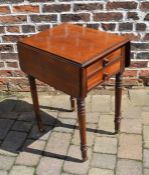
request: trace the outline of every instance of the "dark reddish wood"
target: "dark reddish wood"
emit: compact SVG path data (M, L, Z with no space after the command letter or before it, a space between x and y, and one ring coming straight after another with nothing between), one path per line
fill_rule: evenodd
M85 121L85 117L84 100L88 93L91 89L109 79L111 76L116 75L116 88L115 97L116 95L115 103L116 111L115 118L115 128L117 133L119 129L120 119L121 96L122 92L121 83L121 75L124 70L124 68L130 64L130 43L128 38L124 36L119 36L111 33L103 32L97 30L91 29L76 25L68 24L62 24L51 29L46 30L30 37L27 37L19 41L18 44L19 57L21 69L27 74L40 80L50 85L59 90L63 91L71 96L71 104L72 110L74 107L74 99L72 98L77 98L79 123L80 125L81 147L83 160L86 160L87 155L86 152L86 144ZM40 119L39 114L37 94L34 80L30 77L30 82L32 83L31 88L35 108L38 124L40 129Z
M21 69L27 74L31 75L40 80L48 84L49 84L55 88L73 96L74 97L78 97L80 94L80 76L81 68L77 66L74 64L66 62L62 60L57 56L54 56L49 53L44 52L40 50L21 43L19 43L18 46L20 63Z
M40 131L43 131L43 126L40 115L39 104L38 99L36 86L35 82L35 78L33 76L29 75L28 76L29 81L30 85L30 88L33 102L34 110L37 121L38 127Z
M116 75L115 91L115 131L117 134L120 128L121 114L121 106L122 90L122 73L119 73L117 74Z
M87 159L87 149L86 142L87 144L86 137L86 123L85 108L85 102L83 98L79 98L77 99L78 113L78 117L79 123L80 133L81 147L80 147L82 155L83 161L86 161Z
M70 98L71 108L72 111L75 111L75 98L71 96Z
M67 24L62 24L51 29L48 29L33 36L22 39L21 43L31 46L51 54L56 55L61 57L61 60L68 61L79 64L81 66L85 66L94 61L100 59L108 54L114 53L113 52L113 51L119 48L123 45L129 41L128 37L120 36L114 34L96 30L76 25L69 24L65 23Z
M125 67L129 67L130 65L130 41L126 43L128 44L125 45Z

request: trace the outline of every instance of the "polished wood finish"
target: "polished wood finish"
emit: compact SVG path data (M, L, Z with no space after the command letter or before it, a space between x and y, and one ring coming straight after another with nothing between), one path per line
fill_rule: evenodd
M115 132L118 133L120 127L121 115L121 105L122 91L122 73L118 73L117 75L116 73L116 77L115 92L115 121L114 119L115 123Z
M81 26L69 24L62 24L51 29L46 30L30 37L26 37L18 42L19 57L21 69L27 74L44 82L50 85L59 90L63 91L71 96L70 101L72 110L74 110L75 106L74 98L77 98L78 114L80 128L81 146L83 160L86 160L87 157L86 148L85 117L84 100L90 90L96 86L108 80L111 76L116 75L116 82L115 103L116 107L115 112L115 125L116 133L119 129L120 120L121 88L121 76L125 68L130 65L130 42L128 38L124 36L120 36L113 34L83 27ZM41 128L40 123L39 112L37 98L37 93L35 87L35 83L33 78L29 78L31 87L31 91L34 103L34 106L38 121L39 128Z
M61 60L68 61L75 63L81 66L84 66L107 55L112 53L115 48L115 50L130 40L126 37L122 36L118 36L114 34L109 33L88 28L83 27L81 26L69 24L65 23L67 24L62 24L51 29L48 29L33 36L22 39L21 43L23 43L51 54L61 57Z
M86 123L85 108L85 102L83 98L78 98L77 101L78 111L78 115L79 127L80 131L81 145L80 147L82 155L83 161L86 161L87 159L87 147L86 143L87 145L86 134Z
M40 115L40 112L38 99L36 86L35 82L35 78L30 75L28 75L29 82L30 86L31 93L33 102L34 110L37 121L38 127L40 131L43 131L43 126Z

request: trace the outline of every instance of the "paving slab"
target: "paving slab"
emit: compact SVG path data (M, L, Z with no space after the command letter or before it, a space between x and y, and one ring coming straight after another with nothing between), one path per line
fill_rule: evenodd
M106 169L92 168L89 170L89 175L114 175L114 171Z
M143 106L149 106L149 95L148 90L143 89L139 89L137 90L129 90L131 100L134 105Z
M0 175L8 175L8 172L6 171L0 170Z
M129 134L121 134L119 140L118 156L118 157L123 158L129 159L142 160L142 139L141 135Z
M32 123L28 122L18 121L16 121L13 126L12 129L12 130L25 132L29 132L32 126Z
M141 115L142 123L145 125L149 125L149 112L142 112Z
M140 134L141 134L142 130L142 120L140 119L122 119L121 122L121 127L120 128L121 132L129 133Z
M144 169L144 175L149 175L149 169Z
M113 115L109 114L102 114L100 117L98 127L99 130L101 130L101 134L103 134L105 132L106 135L108 135L108 132L111 133L111 134L115 132L115 131L114 127L115 129L114 123L114 115L112 114ZM104 132L102 132L103 130ZM100 132L99 133L100 135Z
M42 157L37 167L36 172L37 175L60 175L61 173L62 166L63 164L63 160L55 158L47 157Z
M4 119L0 119L0 140L3 140L6 136L8 132L12 126L14 122L14 120Z
M6 138L3 143L2 142L1 148L5 150L15 152L19 150L22 146L25 141L25 140L27 136L27 134L23 132L11 131L10 131L6 137Z
M47 155L47 157L50 153L58 157L64 157L66 155L70 142L71 138L71 134L69 133L63 133L57 132L53 132L50 136L50 138L48 142L47 143L45 150L45 155Z
M116 138L104 137L96 137L94 148L93 152L94 151L95 152L111 154L116 154L117 152L117 140Z
M116 175L143 175L142 172L142 166L141 162L133 160L129 160L122 159L118 160L118 162L116 171Z
M87 146L92 146L94 143L95 138L96 126L95 124L88 124L87 127L88 128L86 133L87 139ZM80 133L79 129L75 129L72 139L72 143L75 145L80 145Z
M144 125L143 130L144 146L145 148L149 148L149 126Z
M23 175L34 175L35 169L36 168L24 166L13 166L9 174L10 175L20 175L18 174Z
M92 112L105 112L103 113L107 112L110 112L112 107L111 106L111 97L108 95L93 95L92 98L92 104L91 102L92 108Z
M144 154L143 152L144 157L143 155L144 159L143 163L145 168L149 168L149 150L148 149L144 149Z
M116 156L114 155L108 154L94 153L93 154L92 160L91 162L91 166L96 168L99 167L97 168L109 169L113 170L115 168L116 160Z
M13 165L15 161L15 157L6 156L0 155L0 163L1 161L0 166L0 170L10 170Z
M64 165L63 169L64 171L72 174L76 174L83 175L87 174L89 167L89 163L91 154L91 150L89 147L88 151L88 155L89 159L85 162L81 162L82 158L81 157L80 146L75 145L71 145L68 151L68 153L65 163L64 161Z

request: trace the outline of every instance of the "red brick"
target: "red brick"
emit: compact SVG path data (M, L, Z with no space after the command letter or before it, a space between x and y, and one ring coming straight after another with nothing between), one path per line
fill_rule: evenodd
M13 11L18 13L22 12L21 13L23 12L28 13L32 13L30 12L35 13L39 13L39 6L25 5L21 5L17 6L13 6Z
M91 24L87 24L86 27L94 29L98 29L99 28L99 24L89 23Z
M23 0L2 0L0 1L3 5L3 3L12 3L10 4L15 3L21 3L25 1Z
M3 60L9 59L14 60L18 60L18 54L16 53L0 53L0 59Z
M4 62L0 62L0 68L3 68L4 66Z
M4 52L7 51L8 52L12 52L13 50L13 45L7 44L1 44L0 47L0 52Z
M78 14L62 14L61 17L62 22L68 22L75 21L73 22L78 21L85 21L86 22L90 20L90 14L86 13L80 13Z
M143 36L143 40L149 40L149 33L146 33L144 37Z
M9 14L10 13L10 9L9 6L0 6L0 14Z
M39 26L38 27L38 31L42 31L50 28L50 26L48 25L41 25Z
M12 77L12 74L10 70L0 70L0 73L1 77Z
M115 28L116 24L112 23L108 24L106 23L102 23L101 25L103 29L103 30L108 31L108 30L112 31L116 29Z
M74 11L78 11L85 10L91 11L96 10L103 9L103 5L99 3L76 3L78 4L74 4Z
M136 26L136 30L139 31L145 31L146 29L146 24L144 23L137 23Z
M136 12L128 12L127 15L127 19L138 20L139 20L139 14Z
M107 9L136 9L137 7L137 3L135 2L125 1L127 2L108 2L107 5Z
M147 14L144 19L145 21L149 21L149 14Z
M35 26L33 25L23 25L22 28L22 32L25 33L35 32Z
M27 36L21 35L4 35L2 36L3 42L16 42L21 39Z
M135 70L127 70L127 68L124 72L123 76L126 77L137 77L137 72L139 71Z
M29 0L29 2L54 2L56 0Z
M6 32L4 30L4 26L0 26L0 34Z
M128 33L124 34L121 34L126 36L129 37L130 40L133 41L139 41L141 39L141 35L139 34L136 35L132 33Z
M71 4L53 4L51 5L44 5L43 8L43 12L61 12L70 11L71 6L69 5Z
M137 59L149 59L149 52L141 52L137 53L137 57L136 55Z
M148 63L148 61L131 61L130 69L131 68L146 68Z
M57 15L53 14L49 15L30 15L31 21L34 22L38 22L36 23L43 22L54 22L52 21L56 22L57 20Z
M145 10L147 10L148 12L149 8L149 2L142 2L140 8L140 9L144 11Z
M149 77L149 69L147 70L141 70L139 73L139 77L145 77L145 76Z
M131 50L136 51L137 50L141 51L142 50L149 50L149 43L145 43L141 42L142 43L132 43L131 46Z
M128 31L133 29L133 27L132 23L127 22L125 23L120 23L119 26L119 31Z
M19 15L15 16L0 16L1 25L2 24L11 24L18 23L22 23L27 21L27 17L24 15Z
M6 62L7 67L10 68L18 68L18 62Z
M7 29L6 30L11 33L19 33L20 31L19 26L9 26L5 28Z
M10 70L6 69L8 70L0 70L0 73L1 77L25 77L25 73L24 73L20 70Z
M114 12L108 12L106 13L96 13L93 15L93 19L96 21L118 21L122 19L123 17L123 15L122 14L117 12L118 13Z

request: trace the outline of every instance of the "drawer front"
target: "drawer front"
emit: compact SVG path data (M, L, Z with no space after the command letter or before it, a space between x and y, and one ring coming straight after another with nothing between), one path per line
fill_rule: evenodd
M104 57L109 61L109 62L114 60L114 59L122 57L121 56L121 49L119 49L111 53Z
M105 67L97 72L91 76L88 77L87 82L87 90L90 90L91 89L102 82L106 80L113 75L119 71L120 69L121 63L119 58L118 60L112 63L106 67Z
M103 68L103 61L101 60L99 60L89 66L88 68L87 66L87 76L89 77L94 75L92 74L94 74Z
M120 70L121 63L119 59L118 61L117 61L112 64L108 66L103 69L103 79L106 79L106 76L108 78L109 77L116 73Z
M93 76L93 75L104 67L107 66L116 59L120 58L121 56L121 49L119 49L109 54L102 59L100 60L98 60L92 64L88 66L86 70L87 70L87 77Z

